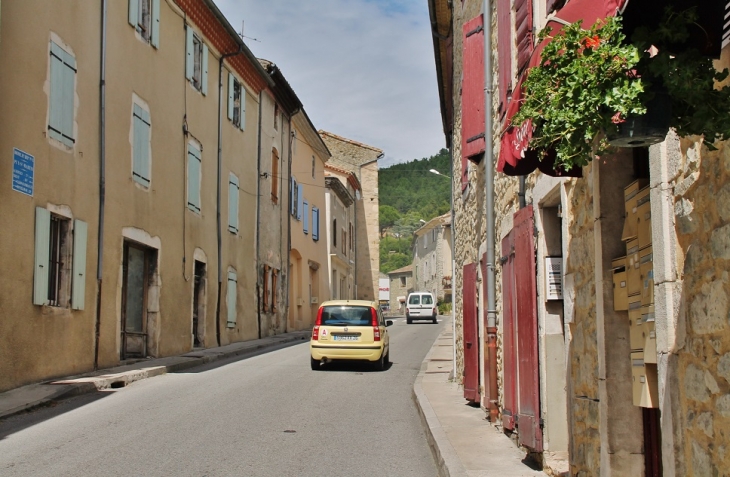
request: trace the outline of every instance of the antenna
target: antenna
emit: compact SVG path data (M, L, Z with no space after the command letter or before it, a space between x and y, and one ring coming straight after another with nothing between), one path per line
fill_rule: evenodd
M242 26L241 31L239 35L241 38L242 39L246 38L257 42L259 42L261 41L257 39L252 37L248 37L244 35L244 28L245 22L246 21L242 20Z

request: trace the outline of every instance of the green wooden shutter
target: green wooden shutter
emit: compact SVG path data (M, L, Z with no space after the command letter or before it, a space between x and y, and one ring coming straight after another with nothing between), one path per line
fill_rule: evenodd
M188 145L188 207L196 212L200 212L201 208L200 200L201 168L201 155L199 150L191 145Z
M186 77L188 80L192 80L194 68L194 53L193 30L188 24L186 27Z
M61 132L63 137L62 141L65 145L72 146L74 142L73 126L74 114L74 99L76 64L74 57L63 50L64 60L64 65L62 77L62 93L61 97L62 107L62 111Z
M133 109L134 110L133 151L133 177L135 181L147 187L150 185L150 124L150 114L135 103Z
M36 207L35 254L34 278L33 305L45 305L48 300L49 267L50 257L50 226L51 216L50 211L44 208Z
M239 180L232 172L229 176L229 216L228 227L229 231L237 233L239 229L238 221L239 222L238 212L239 204Z
M309 224L309 205L308 201L304 200L303 203L303 230L304 234L308 234Z
M152 0L152 6L151 29L151 43L154 48L159 48L160 32L160 0Z
M208 49L207 45L203 43L202 48L202 69L201 80L202 86L201 91L203 95L207 95L208 89Z
M129 9L128 18L129 24L136 28L138 21L138 16L139 0L129 0Z
M234 78L233 74L229 72L228 77L228 119L233 121L234 111Z
M63 79L64 67L63 62L64 52L59 46L51 41L50 54L50 81L49 104L49 120L48 131L51 138L62 141L62 131L63 104L61 100L63 87Z
M237 275L235 271L229 271L228 273L227 302L227 325L230 329L235 326L237 317L236 311L237 297Z
M73 236L74 237L73 250L73 268L72 272L73 276L72 285L72 309L77 310L84 310L86 275L86 260L87 238L87 231L88 227L86 222L79 220L75 220Z

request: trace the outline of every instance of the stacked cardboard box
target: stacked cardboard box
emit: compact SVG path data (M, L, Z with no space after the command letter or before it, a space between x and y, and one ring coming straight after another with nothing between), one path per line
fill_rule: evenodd
M649 188L645 179L639 179L626 186L624 190L626 217L621 239L626 242L626 256L613 260L614 284L614 309L618 311L627 311L629 320L634 405L649 408L658 407L658 396L656 358L656 341L654 312L653 279L653 260L651 218L651 204L649 198Z

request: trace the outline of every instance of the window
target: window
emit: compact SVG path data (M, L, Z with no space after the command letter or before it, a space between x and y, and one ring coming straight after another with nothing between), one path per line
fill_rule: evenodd
M229 209L228 230L234 234L238 232L239 228L239 219L238 215L239 203L239 181L236 175L229 173Z
M53 213L48 209L37 207L36 212L35 260L33 304L60 307L71 307L76 310L84 310L87 231L87 223L79 220L73 220Z
M277 149L273 147L272 152L271 179L271 199L274 204L278 203L278 196L279 162L279 157Z
M400 277L400 285L401 287L405 287L406 285L406 277L402 276L404 277Z
M198 148L191 144L188 144L188 165L187 202L188 208L198 213L201 211L201 185L202 165L201 152Z
M237 272L230 268L228 272L227 289L227 327L231 328L235 327L237 319Z
M73 147L75 142L74 125L74 106L76 71L77 71L75 58L51 40L50 45L50 73L49 112L48 136L58 141L69 147Z
M208 48L199 36L194 33L190 26L187 26L186 35L186 78L190 81L194 88L200 91L203 95L207 95L208 57Z
M290 212L292 216L296 217L298 212L298 197L299 187L296 179L292 176L290 179Z
M278 104L275 103L274 108L274 118L273 125L275 130L278 130L278 124L279 108Z
M309 205L308 201L304 200L303 203L303 230L304 234L308 234L309 228Z
M347 234L346 230L342 227L341 234L341 238L342 236L341 243L341 248L342 254L346 256L347 255L346 251L347 239Z
M319 240L319 209L316 207L312 207L312 238L315 242Z
M349 233L350 242L350 251L354 251L354 228L352 223L349 224L349 228L350 234Z
M231 120L232 124L242 130L245 130L245 90L240 82L234 77L232 73L229 73L228 90L228 119Z
M314 155L312 157L312 178L315 178L315 173L316 159Z
M335 248L337 245L337 220L335 219L333 220L332 235L332 244Z
M149 187L151 178L150 155L151 144L150 141L150 134L151 124L149 112L144 109L136 103L133 106L133 128L132 175L134 180L145 187Z
M160 0L129 0L129 22L141 36L141 38L150 43L157 49L159 45L159 30L160 8Z

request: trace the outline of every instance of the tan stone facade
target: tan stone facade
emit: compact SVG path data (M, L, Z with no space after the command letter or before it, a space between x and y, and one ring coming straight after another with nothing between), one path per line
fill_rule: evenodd
M730 378L727 265L730 221L729 163L727 142L714 143L718 150L711 151L697 138L678 138L670 132L665 141L646 150L618 149L583 168L581 178L558 179L535 171L524 178L524 206L534 209L534 229L537 337L539 386L543 460L546 466L576 475L643 475L659 459L663 475L721 475L728 466ZM461 81L468 75L463 66L463 25L480 14L483 1L451 2L432 0L429 5L437 34L434 41L445 134L452 153L455 248L456 378L464 380L463 265L479 262L486 249L484 162L468 164L468 185L463 193L458 175L462 164L462 124ZM492 422L520 442L519 426L512 432L503 427L508 382L515 382L507 373L504 285L502 240L514 230L514 215L520 208L520 179L494 171L495 222L498 397L498 417ZM627 220L625 188L637 179L646 185L642 219L650 220L642 246L632 253L623 228ZM625 269L634 266L642 292L629 296L634 304L641 302L641 343L636 345L633 314L621 305L614 294L615 275ZM492 1L492 58L494 85L494 160L499 156L500 132L496 4ZM488 410L485 353L486 316L479 314L479 361L481 406ZM560 257L561 297L550 296L547 259ZM544 2L531 2L536 30L545 24ZM730 51L726 46L717 67L726 68L730 62ZM485 310L486 301L479 283L479 310ZM555 453L567 455L565 462L555 463Z

